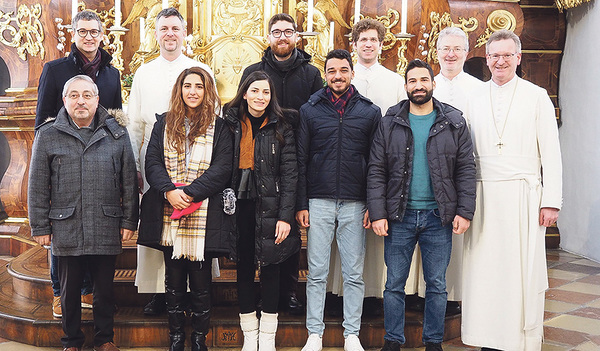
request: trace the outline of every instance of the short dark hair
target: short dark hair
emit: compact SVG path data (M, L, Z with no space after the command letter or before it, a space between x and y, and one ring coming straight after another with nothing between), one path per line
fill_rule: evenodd
M382 23L376 20L370 18L366 18L361 20L354 25L352 29L352 42L355 43L357 42L361 33L374 28L377 32L379 41L382 42L384 41L385 33L386 32L385 27Z
M430 65L426 62L419 59L414 59L408 63L405 74L405 84L407 81L408 72L416 68L424 68L428 69L432 82L434 79L434 74L433 70Z
M179 18L185 28L186 22L181 14L176 8L172 7L167 7L169 8L162 9L158 14L156 18L156 23L158 23L159 19L163 17L172 17L174 16Z
M91 21L94 20L98 22L99 29L102 33L103 29L103 28L101 20L98 15L94 12L89 10L83 10L85 11L78 12L72 20L73 30L77 29L77 23L81 20L87 21Z
M327 55L324 63L324 67L325 71L327 67L327 62L331 59L346 59L349 63L351 69L353 70L353 66L351 54L346 50L342 49L334 49L336 50L331 50Z
M288 14L284 13L278 13L271 17L268 24L268 30L270 34L271 30L271 29L274 24L280 21L283 21L288 22L292 24L294 30L297 30L297 26L293 18L293 17Z

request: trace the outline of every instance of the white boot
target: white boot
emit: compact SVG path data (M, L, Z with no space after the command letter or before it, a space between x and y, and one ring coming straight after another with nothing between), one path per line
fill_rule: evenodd
M278 323L278 313L268 313L262 312L260 322L259 345L259 351L276 351L275 344L275 339Z
M244 336L242 351L257 351L258 349L259 320L258 319L255 311L249 313L243 314L239 314L240 318L240 326Z

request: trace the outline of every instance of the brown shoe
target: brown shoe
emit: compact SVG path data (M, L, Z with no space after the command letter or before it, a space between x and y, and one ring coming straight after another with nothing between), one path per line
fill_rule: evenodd
M59 296L54 296L52 306L52 312L53 316L57 318L61 318L62 316L61 297Z
M93 294L89 294L85 295L81 295L81 307L91 309L93 306Z
M114 343L110 342L107 342L98 347L95 347L95 350L98 351L120 351L119 348L116 347Z
M79 351L83 350L79 347L67 347L62 350L64 351Z

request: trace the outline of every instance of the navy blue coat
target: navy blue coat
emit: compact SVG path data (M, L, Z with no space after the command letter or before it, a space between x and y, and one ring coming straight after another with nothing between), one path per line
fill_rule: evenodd
M56 117L58 113L63 106L62 93L65 82L76 75L85 74L81 68L83 64L76 53L77 49L73 43L69 56L57 59L46 63L43 68L39 81L35 125L36 128L44 122L48 117ZM99 90L99 104L107 109L122 109L120 74L118 70L111 65L112 56L100 47L101 60L100 67L95 82Z
M370 100L357 92L351 97L346 106L342 118L326 95L326 87L311 95L307 103L300 108L300 122L297 134L297 148L299 175L298 180L297 211L308 209L308 198L337 199L361 201L366 201L366 188L367 168L372 137L381 118L380 109Z

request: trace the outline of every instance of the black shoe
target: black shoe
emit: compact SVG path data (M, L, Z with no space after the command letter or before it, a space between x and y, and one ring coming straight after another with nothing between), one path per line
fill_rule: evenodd
M162 314L166 311L166 302L164 294L154 294L150 302L145 306L143 311L144 315L151 316L156 316Z
M178 334L171 334L170 337L170 344L169 351L184 351L185 349L185 334L181 333L176 333Z
M443 351L441 344L442 343L437 343L427 342L426 345L425 351Z
M384 341L384 345L381 351L400 351L401 347L401 344L398 342L385 339Z
M408 310L418 312L424 312L425 304L425 299L420 297L416 294L412 295L406 295L405 300L405 306L406 310Z
M191 341L191 350L194 351L208 351L208 349L205 342L206 338L205 334L200 333L192 332Z
M303 303L297 298L296 293L290 293L287 300L286 305L286 309L293 315L304 315L305 313L305 307Z
M458 301L447 301L446 314L447 316L452 315L456 315L461 313L461 307Z

